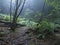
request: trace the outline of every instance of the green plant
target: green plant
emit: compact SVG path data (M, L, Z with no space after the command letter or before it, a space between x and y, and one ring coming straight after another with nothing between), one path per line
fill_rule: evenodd
M54 29L55 31L56 25L54 23L46 21L41 21L37 28L39 30L35 30L39 32L37 35L37 39L38 38L44 39L53 38L54 34Z
M4 20L6 21L10 21L10 19L7 15Z
M3 20L4 18L4 16L0 15L0 20Z
M36 45L33 43L29 44L32 45Z
M60 12L59 14L60 10L60 1L58 0L46 0L47 5L50 7L51 7L51 9L48 13L47 17L49 21L60 23L56 21L58 20L56 19L60 20L60 19L57 18L60 18ZM49 9L50 9L50 8L49 7Z
M6 32L0 32L0 37L1 37L6 35Z

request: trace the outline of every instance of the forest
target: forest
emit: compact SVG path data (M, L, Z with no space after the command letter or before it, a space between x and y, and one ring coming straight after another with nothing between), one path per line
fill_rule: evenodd
M60 45L60 0L0 0L0 45Z

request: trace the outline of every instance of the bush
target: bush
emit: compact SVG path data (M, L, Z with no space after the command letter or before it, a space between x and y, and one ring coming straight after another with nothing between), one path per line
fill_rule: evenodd
M10 18L7 16L6 15L4 20L6 21L10 21Z
M44 21L40 22L40 24L38 26L39 31L43 31L47 29L50 31L54 32L55 24L50 22Z
M53 38L55 32L54 32L56 28L58 25L54 23L46 21L41 21L37 27L37 30L36 31L40 33L37 34L37 38L48 39L49 38Z
M3 20L4 16L0 15L0 20Z

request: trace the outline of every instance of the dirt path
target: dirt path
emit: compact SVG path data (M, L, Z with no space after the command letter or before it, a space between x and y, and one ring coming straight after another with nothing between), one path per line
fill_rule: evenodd
M0 39L3 39L5 41L10 43L10 42L14 44L24 43L25 41L23 40L25 40L29 37L27 36L29 35L24 33L28 31L28 28L26 27L21 27L19 28L18 28L16 32L10 32L7 30L5 31L3 28L4 33L5 32L9 32L9 34L7 33L6 36L0 37Z

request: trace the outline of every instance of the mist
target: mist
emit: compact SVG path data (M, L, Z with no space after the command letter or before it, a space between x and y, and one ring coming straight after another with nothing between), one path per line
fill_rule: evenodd
M44 0L26 0L26 1L23 11L27 9L31 9L32 10L33 9L35 11L42 11L42 9L44 5ZM0 3L0 13L9 13L10 7L10 1L12 0L1 0ZM14 7L15 1L13 0L12 3L12 7ZM41 4L42 4L42 5L41 6Z

